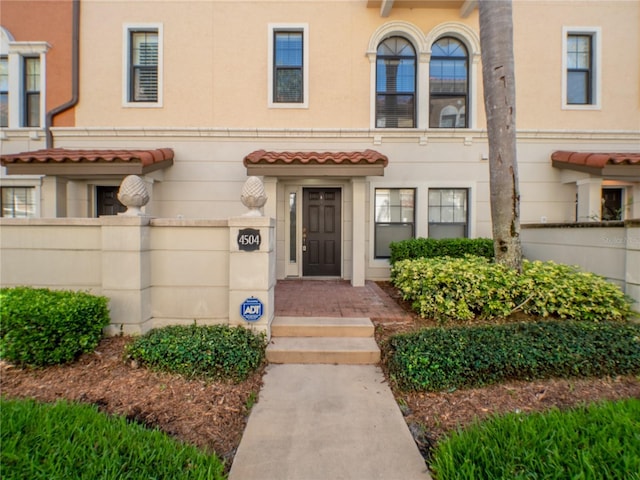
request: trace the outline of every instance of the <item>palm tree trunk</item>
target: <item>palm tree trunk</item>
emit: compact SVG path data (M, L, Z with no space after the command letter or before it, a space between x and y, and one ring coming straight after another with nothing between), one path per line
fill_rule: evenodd
M512 8L511 0L479 0L480 35L485 105L489 147L490 193L493 237L495 248L496 261L521 272L522 254L520 235L519 204L520 198L518 183L515 110L515 83L513 41Z

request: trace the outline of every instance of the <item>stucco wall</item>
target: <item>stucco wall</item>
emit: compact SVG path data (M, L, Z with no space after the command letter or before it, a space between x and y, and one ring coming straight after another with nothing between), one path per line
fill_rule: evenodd
M108 333L143 333L149 329L171 324L247 324L240 316L240 303L251 295L261 299L265 306L264 317L249 326L267 332L274 313L275 259L272 220L263 217L222 220L155 219L148 217L113 216L95 219L0 219L0 284L4 287L27 285L54 289L79 290L108 297L111 319ZM248 227L259 228L264 239L258 252L242 252L230 242L237 237L239 229ZM247 263L253 270L232 265L230 260L233 256L235 264Z
M630 220L626 222L587 223L567 225L530 225L523 228L521 234L524 257L533 260L552 261L578 266L582 269L600 275L617 284L636 302L632 307L640 313L640 220Z

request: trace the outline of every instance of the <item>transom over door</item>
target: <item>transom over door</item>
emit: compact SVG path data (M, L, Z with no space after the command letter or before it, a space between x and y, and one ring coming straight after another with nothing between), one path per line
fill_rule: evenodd
M304 188L303 193L303 276L341 276L341 190L337 188Z

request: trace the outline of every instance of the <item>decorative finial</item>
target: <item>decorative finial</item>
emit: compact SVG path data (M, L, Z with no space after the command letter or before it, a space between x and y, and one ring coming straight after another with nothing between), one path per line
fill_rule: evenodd
M129 216L141 216L145 214L141 211L141 207L145 206L149 201L150 197L147 189L144 180L138 176L134 175L128 175L122 182L117 197L120 202L127 207L127 211L118 215Z
M263 183L258 177L250 176L246 181L242 189L241 198L242 204L250 210L242 216L258 217L262 216L262 212L260 210L265 204L267 200Z

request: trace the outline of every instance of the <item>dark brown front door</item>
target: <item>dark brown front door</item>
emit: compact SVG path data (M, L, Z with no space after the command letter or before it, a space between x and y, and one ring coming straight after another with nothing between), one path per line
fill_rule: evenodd
M303 192L303 276L341 276L341 190L337 188L305 188Z
M127 210L125 206L121 204L117 197L119 187L115 186L96 186L96 215L97 217L109 215L116 215Z

